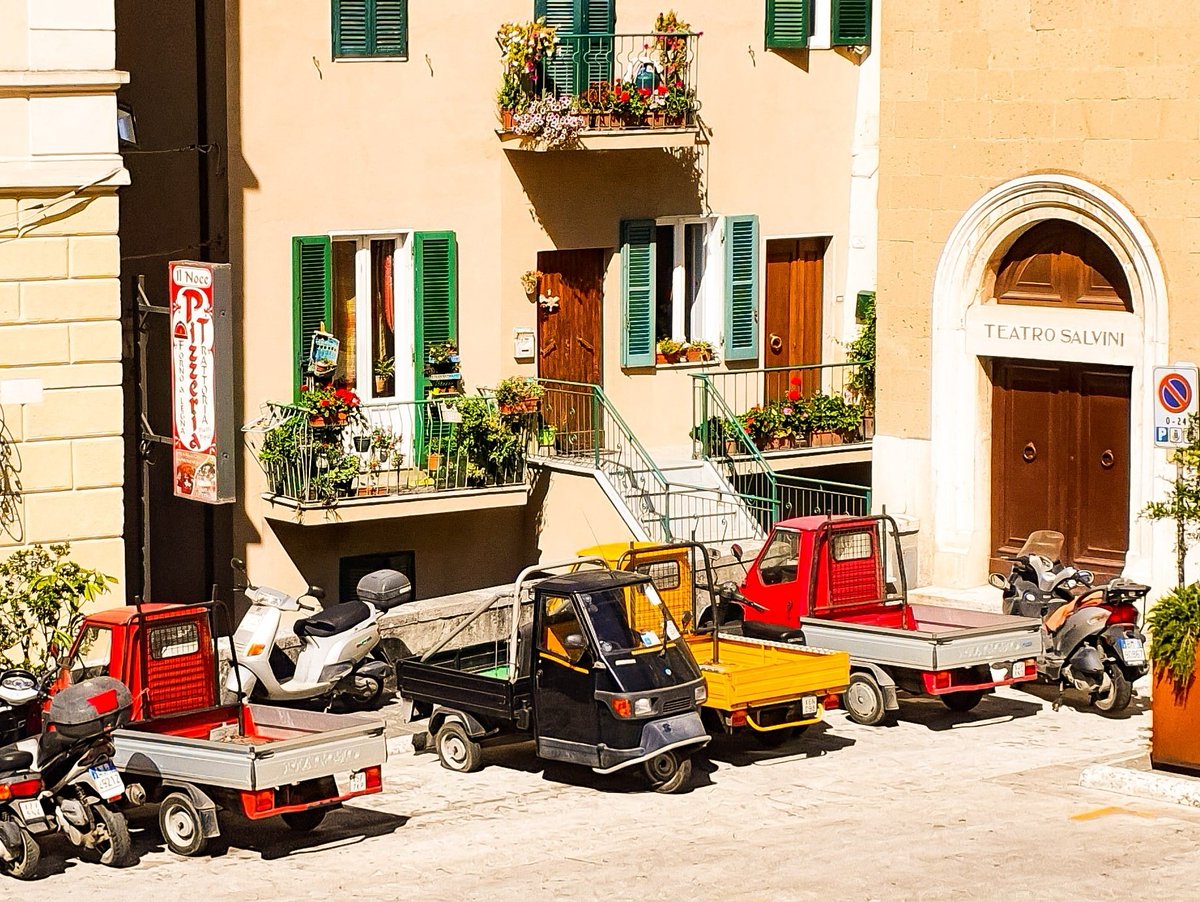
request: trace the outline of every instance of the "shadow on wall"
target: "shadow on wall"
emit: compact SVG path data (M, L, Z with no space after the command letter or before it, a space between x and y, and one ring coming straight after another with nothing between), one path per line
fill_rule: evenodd
M702 148L674 148L602 152L586 151L551 151L545 152L505 151L532 207L531 214L557 248L613 247L617 224L624 219L679 215L706 215L708 211L704 155Z
M0 408L0 536L6 536L18 545L24 542L22 487L20 479L21 463L20 451L5 421L3 408Z

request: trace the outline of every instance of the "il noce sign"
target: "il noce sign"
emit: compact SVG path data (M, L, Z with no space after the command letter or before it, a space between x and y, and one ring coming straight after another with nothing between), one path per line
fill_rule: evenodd
M1141 321L1132 313L1077 309L1067 310L1011 305L986 304L968 309L964 323L969 349L979 356L1027 358L1096 363L1134 364L1141 350Z

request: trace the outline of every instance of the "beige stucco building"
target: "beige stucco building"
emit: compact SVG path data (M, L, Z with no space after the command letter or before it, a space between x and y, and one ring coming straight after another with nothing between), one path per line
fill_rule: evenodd
M1199 69L1189 55L1200 28L1200 13L1194 6L1156 0L1135 4L960 1L882 4L879 307L879 426L875 446L875 502L919 520L923 581L952 586L980 585L996 553L1011 550L1030 529L1055 528L1067 534L1067 554L1096 567L1164 586L1173 583L1173 530L1138 516L1147 501L1162 496L1173 473L1154 418L1164 387L1171 407L1183 401L1153 368L1197 358L1196 174L1200 138Z
M112 3L93 0L3 0L0 4L0 402L0 555L27 544L71 541L74 560L124 581L123 511L122 336L120 316L117 188L129 181L117 149L116 90L128 77L114 68L114 20Z
M681 127L588 133L577 150L526 149L502 128L496 98L502 70L495 33L503 22L528 21L545 8L532 0L443 4L381 3L366 38L349 28L339 37L338 4L327 0L230 4L226 32L228 131L229 255L240 305L238 403L253 442L262 442L252 423L266 402L291 400L313 327L320 321L343 342L339 373L360 393L373 423L394 426L411 469L426 460L413 417L427 416L425 353L433 338L431 293L449 290L463 383L470 391L518 374L602 385L604 402L588 393L586 425L559 420L559 454L517 487L340 500L333 508L295 505L273 490L250 450L242 452L233 546L245 550L252 578L294 588L306 581L346 588L349 558L415 567L418 595L427 596L507 581L527 562L642 533L628 483L644 478L707 488L671 505L676 529L716 540L756 528L726 476L693 457L695 374L743 371L737 414L762 397L764 364L827 364L845 359L844 343L857 336L856 297L874 289L878 55L872 47L870 4L816 0L798 38L780 24L775 48L767 48L768 4L681 0L670 5L689 26L687 76L699 108ZM654 23L664 5L644 0L556 5L561 35L586 30L602 49L603 81L664 78L642 71L655 54ZM619 456L638 444L652 463L629 480L561 459L566 433L593 431L606 422L605 450ZM655 318L631 334L630 247L654 268ZM716 362L656 365L653 344L661 337L713 343ZM868 483L869 444L821 459L847 466ZM784 327L766 323L768 266L778 264L776 313ZM449 288L431 283L432 251L450 255ZM520 276L531 269L545 273L538 296L526 296ZM381 357L394 358L395 373L377 389L372 377ZM845 37L852 9L865 35ZM631 222L649 231L631 242Z

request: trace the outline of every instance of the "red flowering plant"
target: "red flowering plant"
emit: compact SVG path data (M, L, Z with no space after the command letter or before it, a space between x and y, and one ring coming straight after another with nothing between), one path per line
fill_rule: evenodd
M742 429L757 446L762 446L779 434L780 422L780 416L779 407L773 403L765 406L756 405L746 412L737 417L738 422Z
M325 424L344 423L352 416L358 415L361 404L361 400L355 392L345 387L324 386L312 388L301 387L299 406L309 415L311 421L322 420Z
M610 95L609 106L613 113L627 120L640 120L644 118L649 104L649 98L652 92L647 88L639 88L631 82L621 81L613 84Z

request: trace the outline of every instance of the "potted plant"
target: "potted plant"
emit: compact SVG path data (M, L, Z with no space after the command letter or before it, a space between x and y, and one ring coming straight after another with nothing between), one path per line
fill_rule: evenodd
M656 362L660 364L673 364L679 362L680 358L684 351L685 345L682 343L669 338L663 338L658 341L656 348Z
M847 403L840 395L831 395L819 392L804 401L810 430L810 442L813 447L817 447L840 444L846 439L855 436L861 425L862 409L857 405Z
M306 457L309 453L308 418L302 414L293 414L265 432L262 443L257 452L257 457L267 477L269 489L275 495L289 495L288 488L297 481L300 469L307 469Z
M555 426L549 423L543 422L538 429L537 438L537 443L543 455L551 455L555 452L557 430Z
M428 443L427 452L426 468L431 474L441 469L444 455L446 442L441 438L434 438Z
M863 299L863 329L855 340L847 344L847 360L856 365L846 385L863 409L862 426L863 438L873 438L875 427L875 410L876 312L873 294Z
M540 280L542 276L541 272L537 270L530 270L523 273L521 277L521 281L522 287L526 295L531 301L536 300L539 292Z
M387 465L395 454L397 467L400 462L398 449L400 437L387 428L381 427L374 427L370 436L371 446L375 457L381 465Z
M503 379L495 388L494 395L502 415L536 413L546 389L539 383L526 377L515 376Z
M516 113L513 118L512 131L534 144L539 144L548 149L562 149L576 147L579 135L587 126L587 119L576 111L574 100L568 97L548 96L531 101L525 109Z
M309 388L302 386L299 407L307 413L310 425L314 427L323 427L344 426L352 417L358 417L361 402L356 393L347 388L329 386Z
M687 360L690 362L699 362L710 361L714 358L713 350L713 346L710 342L703 340L693 340L687 344L686 351Z
M395 358L391 356L384 356L375 362L373 371L374 379L375 394L381 396L391 394L390 385L395 373Z
M317 473L310 482L310 488L315 499L331 507L339 499L355 494L355 485L360 467L358 458L344 451L335 443L323 447L321 456L324 466L319 465Z
M1157 601L1147 617L1147 624L1152 636L1149 652L1153 670L1152 707L1151 762L1154 767L1200 773L1200 692L1195 685L1198 666L1197 640L1200 636L1200 582L1176 587Z
M774 405L756 405L747 412L738 416L738 424L753 443L761 450L768 448L771 442L775 437L779 428L778 415L778 408Z
M460 359L457 343L452 340L440 343L433 343L428 346L426 353L426 375L437 374L455 373L459 371Z
M502 52L503 69L501 83L497 91L496 99L500 112L502 130L512 130L515 115L525 109L532 98L541 92L539 84L543 61L554 56L556 48L556 28L546 25L544 16L532 21L504 23L498 30L496 38Z

